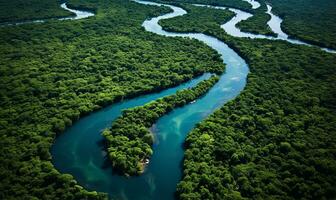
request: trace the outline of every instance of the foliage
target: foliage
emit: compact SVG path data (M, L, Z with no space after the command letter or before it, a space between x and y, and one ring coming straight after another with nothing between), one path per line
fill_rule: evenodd
M151 146L153 143L153 134L148 130L160 117L178 107L181 107L205 94L218 80L218 76L214 76L209 79L201 82L196 87L179 91L175 94L153 101L145 105L125 110L121 116L113 122L111 129L103 131L103 135L107 140L108 154L114 168L122 174L127 175L140 175L144 170L145 164L145 160L150 158L152 154Z
M200 4L218 6L225 6L233 8L237 8L246 11L253 12L253 10L251 5L245 1L239 0L240 1L234 0L224 0L226 1L220 0L154 0L162 3L166 3L170 4L173 3L194 4Z
M125 98L129 98L142 94L156 91L179 84L205 72L223 72L223 64L217 53L205 45L195 40L172 38L167 38L148 33L140 26L148 16L159 15L170 9L139 5L133 2L119 0L109 1L76 1L70 3L74 6L86 6L91 9L96 5L97 15L91 18L74 21L60 21L52 20L45 23L5 27L0 27L0 167L0 199L103 199L104 195L88 192L78 185L71 176L61 174L53 168L49 150L57 134L62 133L64 129L84 115L102 107Z
M41 19L55 18L71 16L72 13L60 8L60 2L57 0L42 0L44 1L36 0L15 0L10 1L6 0L0 0L0 23L8 22L21 21Z
M237 24L237 27L241 29L244 32L248 32L252 33L265 35L272 36L276 36L276 34L272 32L272 31L268 25L267 26L267 22L271 19L270 15L266 13L267 9L266 4L262 3L261 2L261 6L255 10L253 12L253 16Z
M219 31L221 28L219 26L229 21L235 15L232 11L228 10L223 10L204 7L200 7L187 4L176 4L188 12L187 14L182 16L176 17L172 19L159 21L159 24L165 28L165 30L183 32L212 32L215 30ZM267 9L265 4L261 4L263 5L253 12L256 14L250 18L237 24L238 28L245 32L275 36L267 24L267 23L270 18L269 14L264 13Z
M228 21L233 17L234 17L234 13L228 10L224 10L214 9L206 7L201 7L185 4L177 4L188 12L186 15L180 16L167 20L162 20L158 23L167 30L172 30L180 32L184 32L185 29L188 32L200 32L208 29L210 30L219 28L219 25L224 23Z
M224 41L239 52L248 62L251 70L246 88L237 99L231 101L200 124L187 136L183 177L177 188L177 194L180 199L293 199L303 198L308 199L332 199L336 197L336 192L334 186L336 179L336 126L335 87L336 75L336 56L322 51L317 48L295 45L282 41L260 40L253 40L228 36L223 30L198 27L197 18L194 18L194 28L190 20L190 27L175 27L174 19L166 20L163 24L168 24L169 29L184 32L195 30L216 36Z

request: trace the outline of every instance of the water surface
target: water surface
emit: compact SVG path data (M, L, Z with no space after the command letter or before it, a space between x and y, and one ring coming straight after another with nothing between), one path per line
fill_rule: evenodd
M260 3L258 1L252 0L242 0L248 2L252 7L252 9L256 9L260 7Z

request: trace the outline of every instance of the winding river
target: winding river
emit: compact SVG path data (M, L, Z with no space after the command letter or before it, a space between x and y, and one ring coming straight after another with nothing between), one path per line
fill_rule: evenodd
M123 199L134 199L138 200L145 199L174 199L174 193L178 182L181 178L181 166L184 152L182 146L186 136L194 126L228 101L236 97L243 89L246 84L247 75L249 71L248 66L243 59L223 42L213 37L198 33L177 33L164 31L157 21L163 19L168 19L188 13L181 8L174 6L137 0L138 3L157 6L164 5L170 7L173 12L144 21L143 26L145 30L160 35L170 37L182 37L196 39L203 42L218 52L226 66L226 70L216 85L204 96L192 104L176 109L158 120L151 129L155 136L154 153L146 170L142 176L128 178L114 174L109 162L106 158L101 131L110 126L113 120L120 116L122 110L145 104L161 97L173 94L182 89L195 86L202 80L209 78L211 74L205 74L179 86L156 93L142 96L114 104L82 118L71 127L67 129L65 133L59 136L52 147L53 164L62 173L72 174L79 184L90 190L108 193L112 198ZM287 35L280 30L281 19L271 13L271 8L268 4L268 12L272 17L268 24L274 32L278 34L277 38L240 32L236 27L237 23L252 16L251 14L235 9L222 7L213 7L219 9L229 9L236 13L235 17L221 26L228 34L238 37L273 39L280 39L297 44L308 44L298 41L289 39ZM70 9L63 3L61 7L77 15L73 17L61 18L59 20L86 18L95 15L92 13ZM251 4L254 9L260 6L258 2L251 0L244 0ZM16 25L35 22L42 22L46 20L37 20L28 22L20 22L6 25Z
M160 119L152 128L155 138L155 143L153 146L154 153L148 166L144 174L138 177L132 177L128 178L112 174L114 173L110 166L110 162L106 162L105 153L101 145L103 138L100 133L105 128L110 126L113 120L120 116L122 110L144 104L152 100L168 95L173 94L178 90L196 85L199 81L209 77L211 75L207 74L190 82L171 89L165 90L159 93L143 96L112 105L81 119L77 122L58 138L52 148L53 162L55 166L60 172L72 174L78 182L86 188L93 190L109 193L112 198L123 199L174 199L174 193L178 182L181 178L181 163L183 159L184 152L182 146L186 136L190 132L194 125L204 119L216 109L220 107L226 102L237 96L243 89L246 83L246 79L248 72L248 66L244 60L224 43L213 37L207 36L203 34L186 34L166 32L158 24L158 20L171 18L182 15L187 13L183 9L173 6L169 6L174 12L145 21L143 25L146 30L160 35L172 37L184 37L197 39L205 43L214 49L220 54L226 65L226 71L221 77L218 83L203 97L199 99L194 103L177 109ZM156 3L137 1L139 3L153 5L162 5Z
M266 13L270 15L271 19L266 23L270 28L278 37L274 37L265 35L243 32L236 26L239 22L244 21L254 16L252 14L238 9L220 6L215 6L199 4L193 4L194 6L207 7L217 9L225 10L227 9L235 13L235 16L231 20L226 23L221 25L221 28L227 33L232 36L237 37L241 37L255 39L283 40L289 42L289 43L303 45L316 47L321 49L324 51L331 53L336 53L336 50L325 48L320 47L298 40L290 38L287 34L282 31L281 27L282 19L272 13L272 7L268 4ZM261 5L257 6L251 2L252 8L257 8Z

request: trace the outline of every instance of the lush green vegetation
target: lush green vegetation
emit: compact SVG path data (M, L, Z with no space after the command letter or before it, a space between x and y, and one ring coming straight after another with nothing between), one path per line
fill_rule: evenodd
M220 29L219 25L223 24L231 19L235 14L228 10L213 9L211 8L194 6L189 4L173 3L189 12L186 15L177 17L168 21L164 20L160 21L159 24L165 27L166 30L171 30L182 32L186 30L190 32L195 32L207 30L211 30ZM267 24L271 16L265 13L267 9L265 4L261 4L263 5L256 10L253 10L254 13L252 17L248 19L237 24L237 27L241 29L242 31L247 32L273 36L277 36L271 30ZM208 2L213 4L217 3ZM197 21L194 21L196 17ZM196 1L192 1L195 3ZM197 23L197 25L193 24Z
M292 37L307 41L309 43L331 48L336 49L336 43L334 38L336 38L336 24L334 19L336 18L336 2L332 0L312 1L300 0L296 1L292 0L280 0L260 1L261 5L258 9L254 10L245 2L241 1L231 1L209 0L204 1L196 0L175 0L174 3L196 3L212 5L226 6L243 10L254 14L254 16L245 21L240 22L237 25L242 31L275 36L266 23L269 20L270 16L264 12L267 10L264 2L270 3L273 7L272 12L284 19L282 26L283 30ZM181 30L182 28L176 26L174 27ZM169 0L160 2L172 2ZM165 24L168 29L169 29L168 24ZM186 26L181 24L180 24L180 26Z
M72 176L61 174L53 168L49 150L56 136L80 117L95 110L124 98L131 97L173 86L206 72L222 72L224 67L217 53L205 45L194 40L161 37L147 32L141 27L142 22L149 16L158 15L169 10L165 8L143 6L132 2L119 0L109 1L76 1L70 2L74 6L87 6L87 8L97 7L97 16L83 20L73 21L51 21L40 24L29 24L0 28L0 175L1 179L0 188L0 199L102 199L104 195L86 191L76 183Z
M248 19L237 24L237 27L241 29L244 32L248 32L258 34L273 36L276 36L276 34L272 32L272 31L268 25L267 26L267 22L271 19L270 15L266 13L267 9L266 4L262 3L261 2L261 6L255 10L253 12L253 16Z
M174 3L180 3L187 4L185 3L192 4L200 4L209 5L220 6L224 6L241 9L247 11L253 12L252 6L248 3L244 1L238 0L239 1L235 0L154 0L161 3L169 3L167 4Z
M273 8L273 12L280 16L284 19L282 26L283 30L292 36L315 44L331 48L336 49L336 25L335 21L336 17L336 1L332 0L321 0L317 1L311 0L269 0Z
M128 176L131 175L138 175L142 173L146 165L146 159L150 158L152 154L153 135L148 129L161 117L174 109L174 108L181 107L187 104L203 95L219 80L218 76L214 76L209 79L201 82L196 87L179 91L175 94L153 101L145 105L125 110L121 116L112 123L112 129L103 131L103 136L107 139L108 155L114 168L120 173Z
M173 18L161 23L170 29L184 32L194 30L216 36L226 42L240 53L248 62L251 70L246 88L239 97L224 106L205 121L199 124L188 136L186 143L183 177L177 188L177 194L180 199L250 199L332 199L336 197L336 192L334 186L336 179L336 112L335 108L336 84L336 56L322 51L316 48L294 45L282 41L254 40L230 37L220 28L212 29L199 26L198 19L194 17L194 24L190 20L187 26L178 26ZM209 14L209 22L213 19Z
M42 0L44 1L36 0L17 0L13 1L4 0L0 0L0 23L8 22L21 21L39 19L43 19L63 17L71 16L72 13L60 8L60 1L56 0Z
M185 4L177 4L188 12L187 14L182 16L176 17L170 20L162 20L158 23L167 30L173 30L177 31L182 32L186 30L190 32L199 32L200 29L204 30L205 29L215 29L219 28L218 24L223 24L228 21L233 17L234 17L234 13L228 10L222 10L209 8L205 7L201 7ZM194 27L195 22L198 24Z

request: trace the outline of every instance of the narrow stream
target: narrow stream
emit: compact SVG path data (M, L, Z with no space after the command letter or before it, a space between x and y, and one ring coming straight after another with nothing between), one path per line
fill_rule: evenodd
M258 1L252 0L242 0L248 2L252 7L252 9L256 9L260 7L260 3Z
M252 14L238 9L220 6L215 6L199 4L194 4L192 5L203 7L209 7L209 8L225 10L227 9L235 13L235 15L231 20L226 23L221 25L220 27L227 33L232 36L237 37L241 37L255 39L260 39L279 40L283 40L293 44L303 45L315 47L322 49L324 51L331 53L336 53L336 50L321 47L304 42L299 40L293 39L290 38L287 34L282 31L281 27L282 19L272 13L272 7L269 5L267 5L267 9L266 13L270 15L271 19L267 22L267 24L274 33L278 35L275 37L264 35L245 32L243 32L236 26L239 22L244 21L254 16ZM255 8L255 6L251 7Z
M69 7L65 4L67 3L63 3L62 5L61 3L61 8L65 9L66 10L75 14L75 16L73 17L60 18L59 20L66 20L70 19L71 20L75 20L87 18L95 15L95 14L91 12L85 11L76 10L68 8Z

